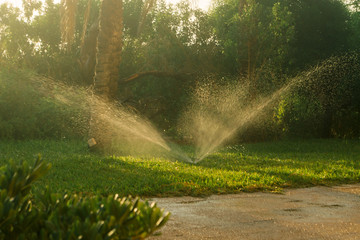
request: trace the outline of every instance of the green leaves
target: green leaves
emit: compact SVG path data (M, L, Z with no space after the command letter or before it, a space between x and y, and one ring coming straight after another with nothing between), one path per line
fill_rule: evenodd
M163 211L155 206L157 205L151 205L138 199L132 199L131 197L119 199L118 195L105 197L84 197L77 195L70 196L66 195L61 198L53 197L55 196L47 191L46 197L41 199L52 199L44 204L49 209L45 226L43 229L50 238L54 238L87 239L142 239L149 236L155 231L165 224L171 214L167 213L165 215Z
M45 174L49 170L51 166L50 164L46 164L41 161L40 155L31 169L25 162L18 166L12 161L3 169L3 173L0 178L0 237L6 236L14 239L21 236L35 225L36 225L36 219L38 215L38 210L34 208L28 195L30 191L32 183L37 179Z
M170 216L170 214L168 213L164 214L163 210L160 209L156 207L156 203L151 203L150 205L147 201L145 202L138 202L137 207L138 219L142 226L142 231L138 231L138 235L143 237L151 234L158 229L164 225L168 220Z
M42 162L39 156L32 169L25 162L18 166L12 161L3 169L3 173L0 178L0 238L17 239L88 239L92 240L109 239L144 239L164 225L170 215L157 207L153 204L129 197L120 199L118 195L105 197L97 196L65 195L51 193L48 189L41 194L34 205L29 195L32 183L43 175L50 169L51 165Z
M51 164L45 164L41 161L39 156L32 168L29 168L28 164L25 162L20 166L16 166L12 160L5 169L5 172L0 181L0 187L7 190L8 197L15 197L20 194L22 198L27 195L31 188L31 184L37 179L44 175L51 168Z

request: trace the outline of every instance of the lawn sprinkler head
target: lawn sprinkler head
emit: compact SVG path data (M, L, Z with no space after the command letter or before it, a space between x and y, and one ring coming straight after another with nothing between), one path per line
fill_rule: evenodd
M88 147L90 148L94 147L97 143L95 139L94 138L90 138L87 143L88 143Z
M177 159L179 160L193 164L196 164L197 160L196 158L192 157L190 157L186 155L180 154L182 155L178 154Z
M197 164L198 160L196 157L190 157L191 163L193 164Z
M91 151L96 151L97 147L98 149L98 144L94 138L90 138L87 142L88 146L88 149Z

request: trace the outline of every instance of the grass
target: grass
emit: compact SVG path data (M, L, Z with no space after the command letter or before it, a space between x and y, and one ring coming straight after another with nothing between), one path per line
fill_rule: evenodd
M360 140L347 141L343 140L320 140L290 141L250 144L227 147L211 155L196 165L169 160L163 157L146 158L126 156L109 156L90 153L87 148L86 143L78 141L60 141L0 141L0 165L4 165L10 158L16 161L25 160L32 163L40 152L44 161L52 163L52 170L36 185L39 189L47 186L57 192L79 192L87 194L99 193L103 194L118 193L122 195L158 196L183 195L202 195L256 191L280 191L284 188L295 187L307 187L317 185L333 185L360 182Z

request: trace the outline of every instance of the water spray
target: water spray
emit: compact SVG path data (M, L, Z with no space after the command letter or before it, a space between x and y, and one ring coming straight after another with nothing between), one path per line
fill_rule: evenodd
M190 159L192 160L192 164L196 164L200 161L202 160L196 157L191 157Z
M192 158L185 154L180 148L176 146L172 146L169 152L171 156L177 160L184 162L193 163L194 163Z

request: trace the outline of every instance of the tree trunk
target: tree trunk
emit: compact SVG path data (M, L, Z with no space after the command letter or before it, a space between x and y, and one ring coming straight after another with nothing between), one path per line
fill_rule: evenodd
M123 28L123 9L122 0L103 0L100 11L99 30L99 34L97 40L97 46L96 61L94 81L94 89L96 93L105 99L109 100L115 96L117 91L118 71L121 59Z
M119 67L121 61L123 26L123 9L122 0L103 0L100 11L99 22L99 31L96 44L96 61L94 79L94 91L99 98L106 102L111 100L116 96L118 83ZM94 98L94 102L91 107L90 131L89 133L91 138L88 143L91 149L97 149L103 151L111 148L112 136L113 129L109 125L105 112L106 108Z
M64 49L69 52L74 41L75 33L76 14L77 8L77 0L62 0L61 3L60 13L61 17L60 21L62 44Z
M97 40L99 32L99 20L95 20L97 21L92 25L88 31L87 35L84 40L83 44L81 45L79 62L79 66L82 76L82 81L86 86L94 84L94 79L96 60L96 52Z

